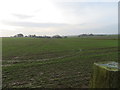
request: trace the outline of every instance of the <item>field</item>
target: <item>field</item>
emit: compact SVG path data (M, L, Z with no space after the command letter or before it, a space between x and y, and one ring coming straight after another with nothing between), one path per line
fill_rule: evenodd
M83 38L79 37L59 38L9 38L3 38L2 41L3 46L2 47L2 60L3 58L2 65L2 71L3 87L6 88L23 88L27 87L32 88L80 88L87 88L89 87L89 83L92 72L92 67L94 62L109 61L118 61L118 41L117 36L97 36L93 37L89 37Z

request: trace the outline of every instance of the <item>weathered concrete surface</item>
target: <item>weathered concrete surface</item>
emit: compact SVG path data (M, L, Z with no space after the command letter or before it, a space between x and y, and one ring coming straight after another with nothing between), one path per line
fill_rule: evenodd
M120 88L119 83L120 80L118 79L120 79L119 74L120 67L119 69L118 67L118 63L116 62L111 62L113 61L109 62L104 62L98 63L94 63L93 70L94 68L92 76L90 83L90 88Z

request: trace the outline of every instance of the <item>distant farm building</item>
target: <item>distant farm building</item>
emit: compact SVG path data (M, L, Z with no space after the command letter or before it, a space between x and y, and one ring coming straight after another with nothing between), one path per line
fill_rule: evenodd
M82 35L78 35L78 37L89 36L94 36L94 34L80 34Z
M51 38L63 38L59 35L56 35Z

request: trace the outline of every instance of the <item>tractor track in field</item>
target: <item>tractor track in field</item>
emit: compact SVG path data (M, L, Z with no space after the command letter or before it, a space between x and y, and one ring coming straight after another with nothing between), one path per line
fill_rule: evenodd
M83 51L81 50L82 49L78 50L73 54L66 55L52 58L41 59L35 60L10 60L4 61L2 62L6 62L10 64L1 65L4 66L11 66L12 64L16 64L21 62L25 62L28 61L26 62L30 61L28 62L39 61L37 62L42 61L47 61L55 59L61 59L74 56L79 54L79 52Z
M32 61L36 62L43 61L47 61L55 59L61 59L69 57L74 57L72 56L80 55L80 52L83 51L90 51L94 50L92 51L97 50L105 49L106 50L111 49L115 49L115 47L112 47L108 48L102 48L90 49L86 50L82 49L76 50L74 53L62 56L61 56L50 58L39 59L37 60L38 59L34 60L12 60L2 61L8 63L1 66L10 66L14 64L26 62L34 62ZM93 53L89 52L89 53L83 55L92 55L96 53L97 55L103 53L103 52L97 52ZM110 52L111 50L108 51L105 51L104 53ZM118 51L116 50L112 50L113 51L111 53L115 51Z

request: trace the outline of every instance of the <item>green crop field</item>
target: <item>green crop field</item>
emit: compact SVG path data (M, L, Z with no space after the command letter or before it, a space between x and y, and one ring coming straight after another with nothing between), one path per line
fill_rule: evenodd
M2 71L3 87L6 88L23 88L27 87L32 88L84 88L88 88L89 86L89 82L91 77L92 71L92 67L94 62L109 61L118 61L118 41L117 36L95 36L93 37L88 37L84 38L80 37L58 38L15 38L11 37L7 38L2 38Z

